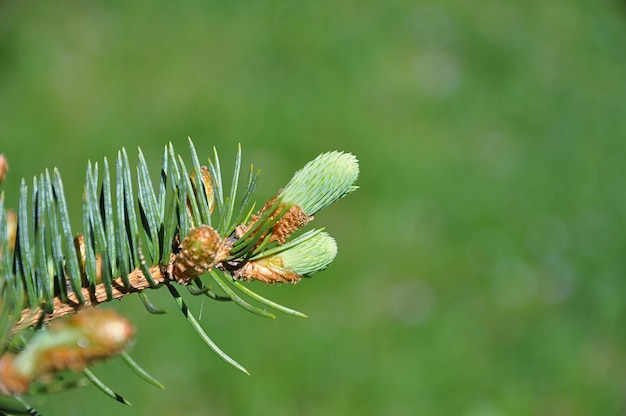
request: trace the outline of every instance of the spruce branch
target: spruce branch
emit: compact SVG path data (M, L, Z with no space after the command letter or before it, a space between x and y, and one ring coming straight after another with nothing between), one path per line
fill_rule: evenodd
M271 284L288 282L295 283L326 268L337 255L337 244L331 236L319 228L292 237L312 220L315 213L356 189L354 185L359 173L358 162L353 155L341 152L325 152L296 172L291 180L256 212L253 197L259 173L250 165L246 186L240 187L242 148L237 149L232 180L224 182L216 149L206 166L201 165L194 144L189 140L190 165L175 151L171 143L164 147L157 188L153 185L148 165L140 148L136 167L132 170L126 150L121 148L113 165L105 158L102 164L87 162L81 217L82 233L76 234L72 228L60 173L56 168L34 178L30 188L22 181L17 213L4 209L4 194L0 198L0 392L14 399L4 404L0 399L0 414L18 412L13 407L37 414L20 396L36 390L30 383L37 380L44 385L51 374L68 369L81 370L84 376L107 395L121 402L127 401L103 383L88 369L93 361L119 355L138 376L156 386L163 386L136 364L124 350L134 331L131 325L110 311L94 309L101 304L137 293L150 313L165 313L149 301L146 290L166 287L188 322L210 349L230 365L246 373L244 368L220 349L204 331L174 285L186 285L191 295L203 295L215 300L229 300L246 310L267 317L275 317L257 304L285 313L302 317L306 315L260 296L243 282L255 280ZM115 347L92 339L89 328L105 328L119 321ZM206 273L224 295L216 293L200 279ZM7 170L6 159L0 155L0 183ZM61 385L74 385L72 379Z

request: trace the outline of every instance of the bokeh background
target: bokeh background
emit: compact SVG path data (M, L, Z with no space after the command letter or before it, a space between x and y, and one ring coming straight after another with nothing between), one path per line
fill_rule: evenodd
M79 2L0 2L0 150L10 159L10 175L3 187L10 205L16 206L19 182L55 165L62 171L72 211L78 216L86 160L112 159L123 145L135 159L138 145L156 172L163 146L170 140L183 153L190 135L204 157L216 145L226 166L241 142L245 161L262 169L257 199L267 198L288 180L292 172L324 150L352 151L361 160L360 190L318 215L316 223L337 237L341 254L328 270L296 286L254 287L269 297L309 314L308 321L283 315L274 320L259 318L231 304L189 301L213 340L252 372L250 378L229 367L203 345L163 290L152 293L152 301L171 310L167 316L150 316L134 297L111 306L129 315L139 330L133 356L167 386L163 392L145 384L116 360L96 367L94 372L134 404L125 408L92 388L38 397L32 400L45 415L521 415L605 415L626 413L625 257L626 245L626 4L621 1L363 1L262 1L220 2Z

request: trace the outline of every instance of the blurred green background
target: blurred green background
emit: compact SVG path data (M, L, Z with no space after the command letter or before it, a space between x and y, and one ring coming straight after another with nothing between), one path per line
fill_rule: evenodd
M337 238L341 253L328 270L296 286L256 287L261 293L309 314L308 321L283 315L274 320L260 318L230 304L190 301L212 339L253 373L250 378L227 366L203 345L163 290L152 293L153 301L170 310L168 316L150 316L135 297L112 306L130 316L139 329L133 356L167 386L163 392L145 384L116 360L96 367L94 371L133 403L133 408L121 406L90 387L79 391L38 397L32 400L45 415L466 415L471 416L624 414L626 410L625 255L626 189L626 5L619 1L428 1L336 1L310 2L258 1L228 2L0 2L0 150L9 158L11 170L3 188L11 205L16 205L20 177L30 178L48 166L61 168L72 210L77 216L86 161L112 157L125 145L136 162L135 148L140 145L154 172L159 168L161 149L170 139L181 153L190 135L204 157L217 145L226 166L241 142L245 161L262 169L257 198L262 201L287 182L292 172L324 150L352 151L361 160L360 190L318 215L316 223Z

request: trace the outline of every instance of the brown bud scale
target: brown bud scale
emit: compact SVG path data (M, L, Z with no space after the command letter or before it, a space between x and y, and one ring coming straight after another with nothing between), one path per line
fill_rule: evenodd
M301 280L301 276L294 271L280 267L282 265L266 262L262 262L266 264L259 262L252 261L243 265L243 267L235 272L234 277L236 279L246 281L252 279L272 284L279 283L297 283Z
M303 227L314 219L314 217L306 214L300 206L292 205L288 210L274 225L269 232L270 236L269 242L276 242L283 245L294 232ZM259 219L276 203L276 195L268 200L261 210L257 214L253 215L250 222L245 226L241 226L236 229L236 233L237 237L241 237L256 224ZM273 219L285 209L285 204L280 204L270 215L269 220ZM258 241L263 241L266 235L264 234Z

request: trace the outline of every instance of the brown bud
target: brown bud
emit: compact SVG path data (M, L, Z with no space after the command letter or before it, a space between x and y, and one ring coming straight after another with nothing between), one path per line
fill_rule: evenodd
M215 207L215 200L214 191L213 187L212 180L209 170L206 166L202 166L201 169L202 182L204 186L204 189L209 207L210 213L212 214ZM196 176L196 172L194 169L189 175L194 185L197 186ZM191 212L190 204L188 199L187 203L189 211Z
M75 330L81 334L74 345L49 349L41 354L39 364L43 372L62 370L68 369L76 371L80 371L95 360L106 358L120 353L127 345L134 334L134 328L125 318L113 311L100 309L89 308L83 310L66 320L58 320L48 325L48 330L57 332Z
M202 225L190 230L188 235L184 238L179 247L179 253L177 254L174 266L174 274L179 284L187 284L196 277L206 272L210 269L223 258L225 254L223 241L219 234L211 227L207 225Z
M86 248L84 236L85 235L79 234L74 238L74 246L77 254L81 276L81 280L84 287L88 286L88 282L86 276ZM102 283L102 258L100 255L96 255L96 279L95 283L98 284Z
M15 212L11 210L7 210L6 213L7 217L6 218L7 221L8 235L9 250L12 252L14 250L16 241L17 233L17 224L18 226L17 216Z
M68 319L58 320L48 325L47 330L38 332L27 344L25 349L17 354L4 354L0 360L0 392L7 394L20 394L26 392L31 382L59 371L69 370L80 371L90 365L95 361L117 355L128 345L134 334L134 329L126 319L112 311L89 308L80 311Z
M8 170L8 163L6 157L2 154L0 154L0 182L1 184L4 179Z
M21 375L16 372L14 360L15 360L15 354L5 353L0 359L0 393L6 395L19 394L23 394L27 391L31 381L29 377Z

